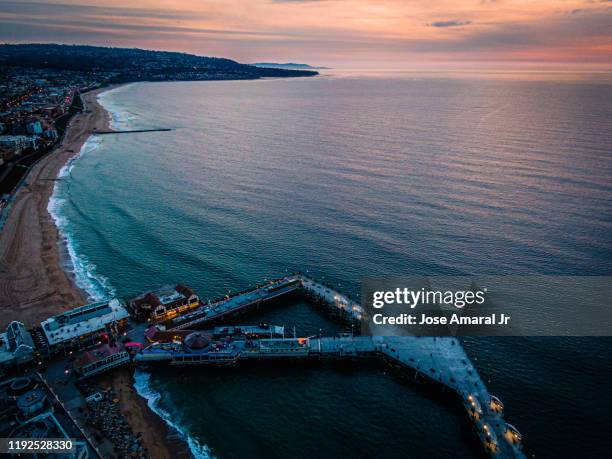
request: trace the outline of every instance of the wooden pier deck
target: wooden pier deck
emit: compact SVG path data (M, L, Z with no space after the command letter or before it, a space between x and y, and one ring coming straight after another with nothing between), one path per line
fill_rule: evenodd
M333 338L310 338L310 352L312 356L344 358L352 358L376 355L384 358L393 364L410 369L453 390L460 398L479 437L487 453L493 457L506 458L524 458L525 456L503 417L503 413L491 405L491 395L460 343L457 339L448 337L381 337L356 336Z
M331 287L318 282L304 275L300 274L299 277L302 283L302 289L306 293L322 300L334 307L351 319L358 321L362 319L365 313L361 305L355 301Z
M292 275L272 281L266 285L249 290L237 295L204 305L188 314L164 323L169 330L178 330L191 329L209 324L223 318L276 299L281 298L301 289L301 279L299 275Z
M374 337L379 352L391 360L421 373L451 389L460 396L465 407L486 451L493 457L524 458L525 456L520 448L520 443L516 441L503 418L503 413L491 405L491 396L468 356L458 340L451 337Z

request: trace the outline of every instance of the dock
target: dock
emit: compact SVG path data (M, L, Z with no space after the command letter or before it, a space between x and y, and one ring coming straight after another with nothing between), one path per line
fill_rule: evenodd
M271 281L262 286L257 287L229 297L229 295L222 299L205 304L193 312L171 320L164 324L169 330L175 330L192 329L213 323L227 317L246 312L251 309L260 307L262 304L285 297L302 289L302 278L299 274L295 274Z
M503 418L503 408L496 397L492 397L457 338L445 337L374 337L379 353L391 362L410 369L435 381L452 390L459 396L478 435L486 451L493 457L524 458L525 456L521 449L520 436L511 425L507 424Z
M316 281L300 273L298 276L301 282L303 292L310 301L314 301L326 306L337 315L349 321L358 322L365 316L365 312L360 304L349 297L343 294L332 287Z

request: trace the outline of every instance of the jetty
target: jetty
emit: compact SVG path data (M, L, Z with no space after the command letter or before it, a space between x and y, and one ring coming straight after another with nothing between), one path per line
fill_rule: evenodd
M92 133L99 135L122 134L136 133L157 132L167 132L173 130L170 128L154 128L150 129L146 129L124 130L97 130Z

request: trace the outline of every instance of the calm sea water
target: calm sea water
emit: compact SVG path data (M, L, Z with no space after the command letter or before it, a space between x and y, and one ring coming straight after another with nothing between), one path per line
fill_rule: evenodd
M128 297L165 283L183 281L205 296L215 296L296 270L307 271L357 295L362 276L416 274L543 274L608 275L612 273L612 90L608 82L546 77L538 78L436 77L429 74L364 76L326 76L310 79L227 82L147 83L129 85L105 94L101 100L114 114L116 127L171 127L172 132L104 136L90 140L77 161L65 169L51 206L67 240L79 280L95 297L113 294ZM161 414L187 435L194 452L221 457L471 457L480 453L460 411L436 396L398 380L376 367L295 366L213 372L138 373L138 388ZM491 390L506 403L506 418L522 431L529 451L540 457L604 456L609 445L612 363L609 339L466 339L465 346ZM296 328L299 334L335 331L339 328L301 302L265 313L264 320Z

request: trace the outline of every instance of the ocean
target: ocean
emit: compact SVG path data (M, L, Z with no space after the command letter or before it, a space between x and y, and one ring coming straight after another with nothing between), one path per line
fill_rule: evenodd
M172 128L168 131L91 137L79 156L63 169L49 207L61 231L78 284L96 298L118 295L127 298L167 283L184 282L208 299L290 272L303 271L334 284L347 293L358 295L363 276L504 274L611 275L612 256L612 93L609 79L553 74L343 73L312 78L248 81L135 83L104 93L99 99L112 114L114 128ZM180 431L197 457L454 457L475 457L481 452L460 409L417 385L397 379L378 366L283 365L221 371L137 372L137 388L154 410ZM506 419L521 430L528 452L543 457L606 456L609 445L609 379L612 374L609 338L466 338L463 343L487 385L506 404ZM281 324L303 335L338 332L341 328L299 300L246 321Z

